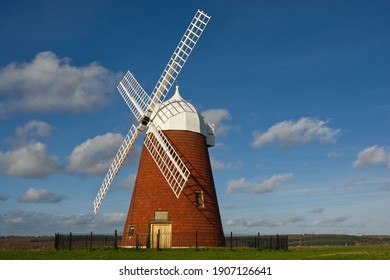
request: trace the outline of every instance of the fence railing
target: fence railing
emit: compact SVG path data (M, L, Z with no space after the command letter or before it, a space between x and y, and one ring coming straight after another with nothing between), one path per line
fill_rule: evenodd
M56 233L54 241L54 248L58 250L61 249L67 249L69 250L77 248L78 249L85 249L100 248L107 247L118 248L118 238L117 231L115 231L114 235L95 235L91 232L90 234L74 234L70 233L68 234L64 234Z
M281 249L284 250L288 250L289 242L288 235L262 235L258 234L253 236L241 235L234 236L232 232L231 235L225 237L226 242L226 246L231 248L231 249L239 247L245 247L261 249L273 249L277 250Z
M115 231L113 235L90 234L64 234L56 233L55 235L54 246L56 250L63 249L69 250L74 249L86 249L110 247L113 248L118 248L119 246L128 247L127 244L120 244L121 239L122 237L117 235L117 231ZM265 249L288 250L289 239L287 235L260 235L259 233L255 235L236 235L231 232L230 234L225 236L225 240L226 248L232 250L238 248L252 248L260 250ZM151 248L160 249L176 247L172 241L172 236L166 234L162 235L158 234L152 237L148 232L144 234L138 234L134 237L136 241L131 243L136 245L131 247L138 248ZM206 233L192 232L179 234L175 233L175 241L181 244L186 244L186 246L181 246L179 247L193 248L197 249L202 248L210 248L210 235ZM151 239L155 240L151 243Z

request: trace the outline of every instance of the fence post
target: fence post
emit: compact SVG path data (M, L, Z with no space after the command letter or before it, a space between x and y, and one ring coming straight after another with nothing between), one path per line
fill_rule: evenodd
M115 250L118 249L117 238L117 230L115 230L114 235L114 248Z
M72 233L70 232L69 236L69 240L68 249L71 250L72 242Z
M91 231L90 236L90 242L89 246L90 244L89 249L92 249L92 244L93 234Z
M258 231L257 244L258 249L259 251L261 246L260 243L260 234Z
M196 239L196 245L195 243L196 247L196 251L198 251L198 230L196 230L196 235L195 233L196 237L195 235Z
M289 246L289 238L287 234L285 241L286 242L284 250L288 250Z
M230 239L231 243L230 241L231 252L233 249L233 233L231 232L230 237Z
M160 250L160 230L158 230L157 235L157 250Z
M139 235L137 232L136 237L136 250L140 249L139 248Z
M56 250L59 250L59 233L56 233L55 235L55 239L54 246Z

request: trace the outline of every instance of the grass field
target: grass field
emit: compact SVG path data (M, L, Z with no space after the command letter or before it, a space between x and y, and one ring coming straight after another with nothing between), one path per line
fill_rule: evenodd
M89 250L85 249L65 250L0 250L0 260L100 260L182 260L390 260L390 246L324 246L320 247L291 247L288 251L278 250L260 250L243 248L231 251L227 249L202 249L197 251L193 249L168 249L159 251L150 249L141 250L129 249L121 249L115 250L111 248L103 249L95 249Z

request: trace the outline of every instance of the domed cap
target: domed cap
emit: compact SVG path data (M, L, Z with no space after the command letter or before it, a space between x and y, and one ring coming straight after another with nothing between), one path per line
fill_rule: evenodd
M210 125L205 123L204 118L197 111L193 105L181 97L178 86L176 86L176 90L174 95L168 100L163 102L156 111L157 111L156 115L152 115L153 123L157 126L162 130L181 130L190 131L203 134L204 136L208 138L214 134ZM209 146L213 146L213 143L209 142Z

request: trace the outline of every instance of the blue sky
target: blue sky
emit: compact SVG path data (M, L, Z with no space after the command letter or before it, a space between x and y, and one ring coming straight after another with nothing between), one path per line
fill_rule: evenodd
M97 215L93 215L93 201L110 163L133 120L132 115L115 87L129 69L147 92L151 91L183 33L198 8L213 17L177 81L182 96L193 103L207 120L216 124L216 146L209 149L225 233L294 233L390 234L390 137L389 127L390 115L390 3L386 1L177 1L42 1L16 1L1 3L0 19L0 235L51 235L56 232L107 233L122 229L128 208L142 143L141 139L113 183Z

